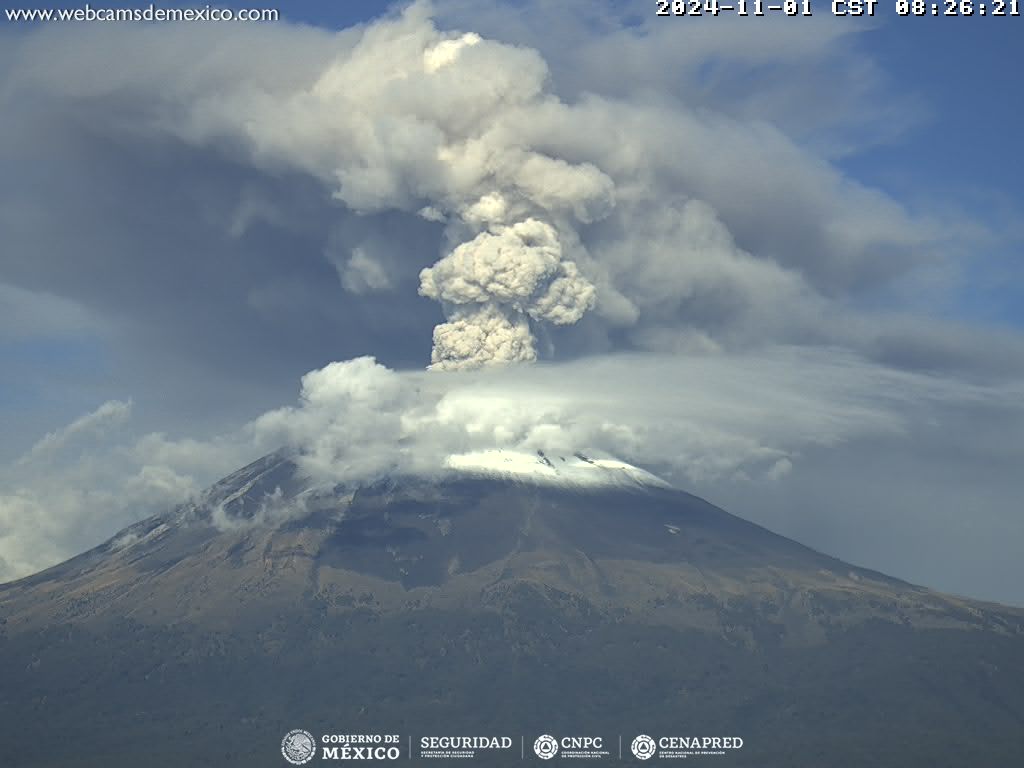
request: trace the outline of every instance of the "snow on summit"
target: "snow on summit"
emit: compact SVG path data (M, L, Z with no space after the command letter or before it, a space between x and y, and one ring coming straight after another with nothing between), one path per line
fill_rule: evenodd
M452 455L445 460L445 467L456 472L551 485L580 487L648 486L666 488L671 487L668 483L651 473L630 464L612 459L593 459L579 453L568 456L548 455L541 451L533 452L493 449Z

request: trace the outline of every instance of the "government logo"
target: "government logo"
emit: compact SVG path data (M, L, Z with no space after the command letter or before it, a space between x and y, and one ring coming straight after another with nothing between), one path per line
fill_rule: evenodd
M655 755L657 748L655 740L651 737L647 735L641 734L634 739L631 744L631 749L635 757L641 760L647 760Z
M537 738L534 744L534 750L537 756L545 760L553 758L558 752L558 745L557 741L553 736L545 734Z
M321 736L322 749L321 760L355 760L394 761L401 757L402 751L399 745L401 740L400 736L396 734L342 734L334 733Z
M285 759L292 765L302 765L312 760L316 752L316 742L311 733L302 729L293 729L286 734L281 743L281 752Z

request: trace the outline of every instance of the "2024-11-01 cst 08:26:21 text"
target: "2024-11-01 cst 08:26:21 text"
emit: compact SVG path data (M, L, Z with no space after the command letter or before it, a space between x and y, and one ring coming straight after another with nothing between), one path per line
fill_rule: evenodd
M719 0L655 0L656 15L672 17L715 16L732 13L739 16L765 16L770 15L799 16L813 16L813 7L821 3L827 5L831 14L837 16L874 16L882 4L882 0L815 0L812 5L812 0L733 0L724 3ZM898 16L979 16L985 17L1020 16L1020 0L916 0L885 0L885 6L892 4Z

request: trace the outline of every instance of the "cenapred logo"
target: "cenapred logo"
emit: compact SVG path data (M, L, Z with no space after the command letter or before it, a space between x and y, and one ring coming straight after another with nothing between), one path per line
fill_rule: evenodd
M316 743L312 734L302 729L293 729L286 734L281 743L281 752L285 759L292 765L302 765L312 760L316 752Z
M537 738L534 744L534 750L537 756L545 760L553 758L558 752L558 742L553 736L545 734Z
M655 755L657 748L655 740L652 737L642 734L633 739L631 746L631 750L636 757L641 760L647 760Z
M656 739L646 734L641 734L632 741L631 748L635 757L641 760L647 760L656 756L660 759L683 759L691 757L721 756L742 748L744 744L743 739L739 737L707 736L660 736Z

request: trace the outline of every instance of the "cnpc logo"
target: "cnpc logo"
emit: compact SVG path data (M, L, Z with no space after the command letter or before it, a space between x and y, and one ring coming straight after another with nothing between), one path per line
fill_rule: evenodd
M537 738L534 744L534 750L538 757L545 760L555 757L561 751L565 757L580 757L582 753L589 753L603 749L603 738L599 736L595 737L589 736L567 736L557 739L553 736L546 734Z
M557 740L552 735L544 734L537 738L534 743L534 750L536 755L542 759L547 760L556 756L559 748Z

